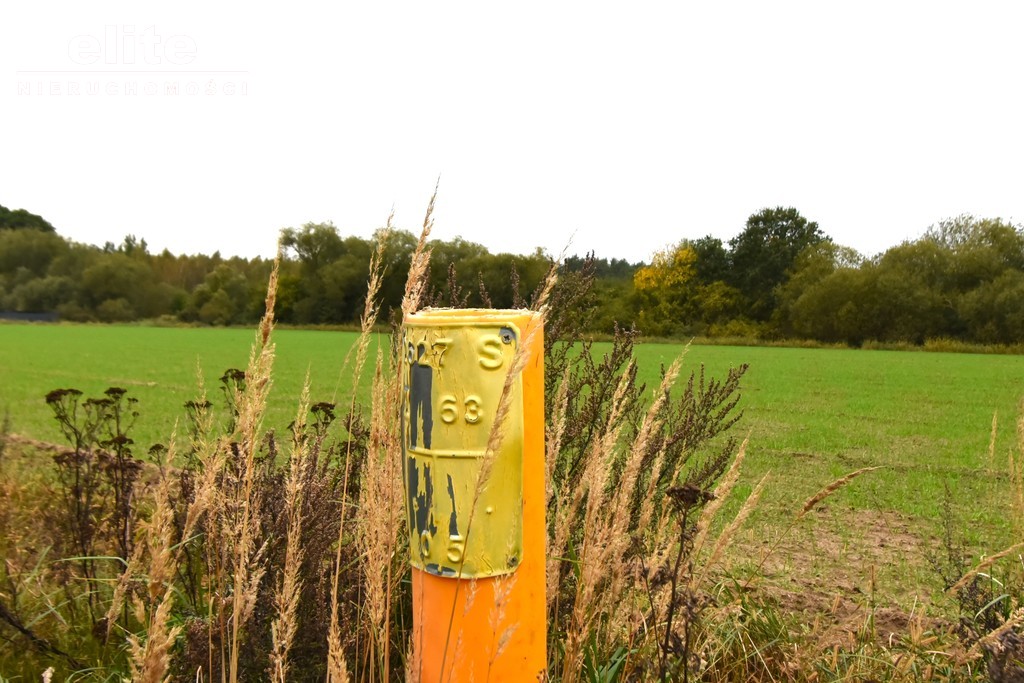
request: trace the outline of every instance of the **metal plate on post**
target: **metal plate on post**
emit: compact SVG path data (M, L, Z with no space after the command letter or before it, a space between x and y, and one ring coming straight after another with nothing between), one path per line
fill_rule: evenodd
M520 340L518 327L485 314L476 319L464 312L429 312L408 316L403 329L402 375L404 379L403 431L404 468L412 566L439 576L469 578L496 576L514 571L522 558L523 407L521 378L515 378L501 446L493 456L493 468L487 482L480 482L481 469L505 380Z

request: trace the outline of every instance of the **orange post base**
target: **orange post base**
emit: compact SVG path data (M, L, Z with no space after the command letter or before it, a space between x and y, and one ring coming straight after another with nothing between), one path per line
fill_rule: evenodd
M412 573L415 648L419 651L419 679L422 683L523 682L544 680L546 653L545 604L543 572L539 576L540 594L530 588L538 583L537 577L521 576L526 563L523 568L505 577L472 580L456 580L439 577L417 570ZM447 629L451 619L450 637Z

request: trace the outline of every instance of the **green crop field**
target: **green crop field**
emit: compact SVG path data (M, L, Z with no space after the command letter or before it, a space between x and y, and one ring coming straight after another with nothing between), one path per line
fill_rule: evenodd
M778 524L819 488L845 473L868 465L885 467L862 477L834 497L825 508L847 542L861 533L858 524L883 524L881 535L900 536L891 524L904 526L926 546L940 533L939 519L947 486L969 542L992 552L1009 540L1007 456L1015 437L1018 402L1024 390L1024 359L1013 356L791 348L691 346L684 357L686 373L704 364L709 376L722 377L729 366L747 362L751 366L742 383L742 419L735 434L750 437L740 496L770 470L771 482L758 516ZM168 440L176 419L183 418L182 404L197 396L196 368L201 366L211 400L219 402L219 375L229 367L245 368L253 331L234 329L195 329L119 326L65 326L0 324L0 411L9 411L11 432L46 441L59 441L59 433L42 396L54 388L75 387L94 397L110 386L122 386L138 399L140 415L134 435L141 447ZM268 425L280 429L291 421L306 371L311 375L313 400L340 400L350 392L348 373L341 373L343 360L356 335L344 332L281 330L276 332L277 354ZM682 345L642 344L636 348L641 378L650 388L657 384L660 369L685 350ZM993 413L999 414L994 463L988 455ZM609 346L596 344L598 354Z
M229 368L245 369L254 330L213 328L172 328L84 325L54 326L32 325L0 325L0 412L9 411L12 432L44 441L56 441L61 437L44 396L52 389L73 387L84 392L86 397L99 395L110 386L123 387L137 400L140 415L132 435L137 444L167 443L176 421L184 418L183 403L198 397L198 369L202 370L209 400L222 406L219 377ZM272 397L267 426L282 429L292 421L307 370L310 376L312 401L340 400L352 394L349 374L340 375L346 354L356 337L355 333L294 330L275 331L277 349ZM364 373L365 389L373 372Z
M1019 401L1024 394L1024 359L1015 356L831 349L693 346L686 356L687 367L706 365L710 375L722 376L728 366L746 362L751 366L743 381L744 419L737 428L750 434L748 466L751 476L771 469L796 499L802 500L823 484L850 470L871 466L885 466L845 494L855 506L891 508L917 517L937 514L946 483L955 494L984 502L1003 481L1007 454L1015 440ZM679 349L660 345L642 345L637 353L642 375L652 384L660 364L668 364ZM993 414L999 415L994 468L988 460ZM976 510L980 522L987 505Z

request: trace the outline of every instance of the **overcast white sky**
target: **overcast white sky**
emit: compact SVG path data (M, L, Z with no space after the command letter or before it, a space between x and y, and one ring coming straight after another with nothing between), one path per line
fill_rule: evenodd
M447 239L460 235L496 251L528 252L539 246L556 255L574 234L571 251L641 261L669 242L711 234L728 240L763 206L793 205L835 239L869 255L921 234L931 223L962 213L1024 221L1024 2L957 2L458 3L428 3L30 2L6 0L0 6L0 204L42 214L66 237L99 245L135 233L157 250L270 256L279 228L332 220L343 233L369 236L395 206L398 226L416 231L436 179L441 177L435 236Z

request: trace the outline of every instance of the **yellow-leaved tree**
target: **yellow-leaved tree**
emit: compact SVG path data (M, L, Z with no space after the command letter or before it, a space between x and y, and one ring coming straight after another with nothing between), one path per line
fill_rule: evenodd
M693 321L695 312L693 307L697 258L697 254L686 240L656 252L653 256L650 265L639 268L634 275L634 286L641 305L637 320L638 326L645 335L664 336L677 334Z

